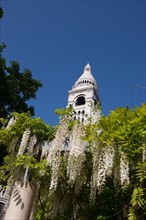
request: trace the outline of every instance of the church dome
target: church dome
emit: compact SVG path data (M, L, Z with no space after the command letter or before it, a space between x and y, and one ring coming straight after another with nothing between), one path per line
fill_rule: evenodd
M84 67L84 72L83 73L77 81L76 80L75 87L85 84L83 85L87 84L85 85L89 84L87 85L93 85L91 86L97 87L96 81L93 76L91 72L91 67L89 63Z
M93 76L91 71L91 67L88 62L88 64L84 67L84 71L82 74L76 82L72 88L68 93L68 106L72 106L74 111L73 115L73 119L76 120L77 120L82 123L86 123L88 120L91 117L95 119L96 117L93 110L97 103L101 103L99 101L98 93L98 89L96 81Z

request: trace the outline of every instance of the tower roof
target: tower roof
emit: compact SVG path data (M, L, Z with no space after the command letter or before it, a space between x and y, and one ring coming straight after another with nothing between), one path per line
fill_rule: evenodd
M93 110L97 103L99 103L98 91L98 87L96 81L93 76L91 72L91 67L88 62L88 64L84 67L84 71L82 74L76 82L72 88L68 93L68 106L72 105L73 108L75 113L74 112L74 116L73 116L76 121L76 119L78 120L82 123L87 120L88 122L88 117L93 117L95 120L96 116Z
M92 81L93 83L93 80L96 85L96 81L93 76L91 72L91 67L89 63L84 67L84 72L83 73L80 77L76 82L75 85L77 85L80 81L87 80Z

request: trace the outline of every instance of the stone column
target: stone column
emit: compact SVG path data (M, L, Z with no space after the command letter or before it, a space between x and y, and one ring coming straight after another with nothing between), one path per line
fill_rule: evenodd
M32 187L30 182L26 180L22 182L16 182L11 196L10 203L9 207L8 208L6 213L5 220L25 220L29 220L33 203L34 196L34 192L33 187Z
M16 182L13 189L10 200L9 206L6 212L5 219L6 220L28 220L30 216L32 208L34 197L34 189L31 182L29 181L30 177L30 175L29 168L27 167L25 172L23 180L19 181ZM28 128L24 133L21 142L17 156L19 156L23 155L27 146L28 146L28 151L29 155L33 155L33 153L34 147L37 141L37 139L35 136L35 135L30 138L30 130Z

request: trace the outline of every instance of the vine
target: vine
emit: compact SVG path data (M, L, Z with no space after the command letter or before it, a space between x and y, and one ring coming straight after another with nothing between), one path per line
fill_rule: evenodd
M146 121L146 106L144 103L142 107L138 107L134 110L126 108L119 108L112 112L107 116L101 116L100 120L93 123L90 120L86 125L82 125L72 119L73 108L55 111L61 115L61 122L57 129L47 125L40 119L32 118L27 114L14 114L15 119L8 125L3 121L4 125L0 130L0 143L7 146L8 156L4 158L4 163L1 167L1 183L5 188L10 176L15 176L14 181L18 178L18 174L21 180L28 171L31 180L37 189L36 205L34 211L34 220L80 219L80 220L115 219L119 218L132 220L142 216L144 219L146 211L146 168L145 155Z

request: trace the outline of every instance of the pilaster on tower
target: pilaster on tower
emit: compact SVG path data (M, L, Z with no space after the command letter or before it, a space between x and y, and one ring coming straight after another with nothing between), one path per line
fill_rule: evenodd
M75 113L74 114L74 119L79 121L82 123L86 122L88 118L93 118L93 121L97 121L100 116L100 113L97 113L97 111L95 115L94 108L95 106L100 103L100 101L98 95L98 87L96 81L93 76L91 71L91 67L88 62L88 64L84 67L84 71L83 73L75 83L73 87L68 93L68 106L71 105L72 105L73 108Z

